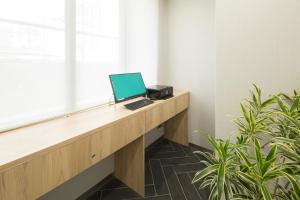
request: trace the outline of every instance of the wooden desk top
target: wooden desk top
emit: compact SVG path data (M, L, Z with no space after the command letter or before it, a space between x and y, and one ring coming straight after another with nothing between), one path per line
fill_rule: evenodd
M100 130L115 123L120 120L136 113L145 111L159 104L170 101L171 99L155 101L155 103L134 111L127 110L123 105L129 102L97 108L88 111L75 114L68 117L64 117L19 129L0 134L0 172L11 167L22 163L31 159L32 157L60 147L87 135L96 130ZM174 96L180 96L189 92L176 90L174 92ZM135 101L138 99L134 99L130 101Z

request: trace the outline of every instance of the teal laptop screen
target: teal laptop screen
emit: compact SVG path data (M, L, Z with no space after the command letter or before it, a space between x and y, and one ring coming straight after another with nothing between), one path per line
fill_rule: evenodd
M127 74L122 74L110 75L110 78L115 98L115 101L118 102L123 101L132 97L134 97L142 95L146 93L146 89L145 86L141 73L129 73Z

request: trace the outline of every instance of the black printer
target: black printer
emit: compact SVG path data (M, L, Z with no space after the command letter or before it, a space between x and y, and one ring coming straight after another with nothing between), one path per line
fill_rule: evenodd
M147 94L148 98L155 100L162 99L166 99L172 97L173 97L173 87L171 86L158 85L155 85L147 87Z

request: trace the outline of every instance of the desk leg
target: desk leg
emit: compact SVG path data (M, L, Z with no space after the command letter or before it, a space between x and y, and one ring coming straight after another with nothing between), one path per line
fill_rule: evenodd
M145 162L144 153L144 136L142 136L126 146L121 149L115 153L115 177L122 181L124 183L129 187L139 194L139 195L144 196L145 189L144 172L144 166Z
M165 132L164 137L169 140L173 141L180 144L187 145L188 145L188 113L187 109L186 109L172 118L167 121L165 127Z

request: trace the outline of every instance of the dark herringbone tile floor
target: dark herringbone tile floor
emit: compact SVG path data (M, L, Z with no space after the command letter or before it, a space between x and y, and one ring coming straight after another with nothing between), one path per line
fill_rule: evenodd
M208 199L209 191L206 189L198 190L199 184L191 185L191 181L196 171L200 170L204 167L200 162L203 158L199 155L194 154L193 151L200 150L204 150L194 146L186 147L165 139L161 139L156 142L146 149L145 170L145 195L144 199L121 182L113 177L109 177L104 181L98 184L89 191L81 196L78 200L158 200L196 200L200 199L204 200Z

